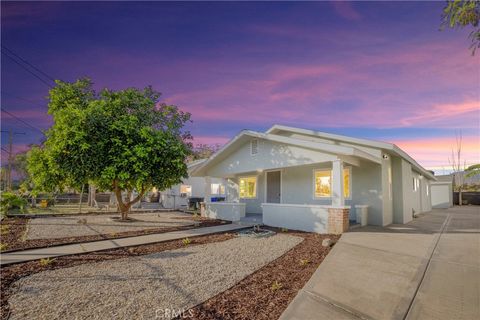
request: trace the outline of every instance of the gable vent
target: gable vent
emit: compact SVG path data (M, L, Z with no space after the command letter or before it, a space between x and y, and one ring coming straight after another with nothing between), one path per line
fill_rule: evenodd
M257 139L253 139L252 141L251 139L251 155L256 155L258 152L258 141Z

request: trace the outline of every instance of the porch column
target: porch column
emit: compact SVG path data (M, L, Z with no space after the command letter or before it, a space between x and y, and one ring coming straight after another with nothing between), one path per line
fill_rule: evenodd
M340 207L345 205L344 196L344 192L343 183L344 185L343 176L343 161L339 159L332 161L332 193L331 191L332 199L332 206L336 206Z
M204 200L204 202L209 203L207 202L211 202L211 177L207 176L206 175L205 179Z

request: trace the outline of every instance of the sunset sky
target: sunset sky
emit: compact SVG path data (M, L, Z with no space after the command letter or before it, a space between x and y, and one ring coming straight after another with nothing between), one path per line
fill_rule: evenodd
M447 169L456 131L463 134L464 156L468 163L479 162L480 80L480 51L473 57L469 48L468 30L439 30L443 2L308 2L164 3L127 3L121 2L51 3L1 2L1 39L3 45L55 79L70 81L86 76L93 80L97 89L152 86L163 94L163 100L192 113L193 123L188 126L198 143L223 144L243 129L265 130L275 123L395 143L427 168ZM1 67L1 107L39 129L46 129L52 124L47 112L48 86L2 54ZM40 142L43 134L2 112L2 130L13 129L27 134L15 136L15 151L25 149L28 144ZM2 148L7 143L7 135L2 133ZM2 160L8 155L2 151Z

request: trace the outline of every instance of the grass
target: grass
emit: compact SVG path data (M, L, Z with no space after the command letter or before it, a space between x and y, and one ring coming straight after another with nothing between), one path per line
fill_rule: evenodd
M184 238L183 240L182 238L182 243L186 246L188 246L191 242L192 241L188 238Z
M42 258L44 259L40 259L39 264L42 266L47 266L51 264L52 264L55 259L49 258Z

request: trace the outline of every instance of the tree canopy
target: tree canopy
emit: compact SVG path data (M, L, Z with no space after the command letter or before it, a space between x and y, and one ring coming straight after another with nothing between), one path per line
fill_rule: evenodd
M474 29L469 36L472 42L471 46L472 54L475 54L476 49L480 47L480 30L479 26L480 20L480 0L449 0L443 11L442 17L443 21L442 23L443 27L447 26L451 28L462 28L468 26L472 26Z
M144 193L153 187L163 190L181 182L182 178L187 177L186 157L191 153L191 134L183 128L190 119L190 114L179 110L176 106L159 103L160 94L149 87L142 90L132 88L116 91L105 89L98 93L93 90L92 83L89 79L81 79L73 83L58 81L56 86L50 91L49 113L53 116L54 124L46 133L47 138L42 148L34 148L29 152L28 167L34 184L50 191L64 185L79 187L87 183L92 183L102 189L115 191L122 218L126 218L131 205L140 200ZM133 200L122 199L121 191L127 191L129 195L135 189L139 195Z

